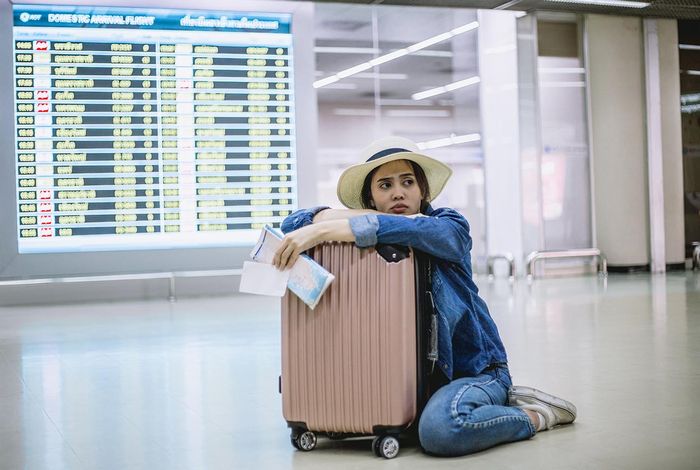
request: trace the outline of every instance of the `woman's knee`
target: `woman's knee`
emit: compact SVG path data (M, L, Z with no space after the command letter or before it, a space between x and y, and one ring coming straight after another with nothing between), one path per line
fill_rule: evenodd
M418 429L419 439L422 448L429 454L440 456L458 456L473 452L470 445L473 428L470 424L456 419L453 415L448 404L436 402L426 407L420 418Z
M446 456L451 446L447 443L451 440L448 429L450 425L448 413L440 412L439 410L426 407L420 418L418 429L419 440L422 448L429 454Z

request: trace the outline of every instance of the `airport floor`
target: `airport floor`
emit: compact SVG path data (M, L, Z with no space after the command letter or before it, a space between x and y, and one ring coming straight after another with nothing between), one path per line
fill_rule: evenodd
M699 469L700 465L700 276L689 272L664 275L612 275L605 281L593 276L515 282L512 286L502 279L490 285L484 277L477 279L507 346L514 383L538 387L575 402L580 414L575 424L539 434L531 440L508 444L462 458L437 458L423 454L413 445L405 444L395 460L375 458L366 439L331 441L320 439L316 450L306 453L293 450L282 414L277 378L280 370L280 324L278 300L246 296L122 302L0 308L0 469L100 470L117 469L341 469L584 469Z

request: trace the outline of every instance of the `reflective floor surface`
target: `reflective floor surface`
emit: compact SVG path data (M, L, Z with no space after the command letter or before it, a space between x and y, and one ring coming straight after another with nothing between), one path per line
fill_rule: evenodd
M535 386L575 402L580 414L576 424L545 432L528 441L500 446L471 456L447 459L428 456L406 443L395 460L375 458L366 439L335 441L320 440L316 450L306 453L293 450L282 414L277 380L280 371L279 308L275 299L245 296L154 301L0 308L0 469L120 469L327 469L402 468L517 469L700 469L700 274L680 273L663 276L640 275L612 276L606 282L595 277L538 280L533 283L478 280L507 346L514 383Z

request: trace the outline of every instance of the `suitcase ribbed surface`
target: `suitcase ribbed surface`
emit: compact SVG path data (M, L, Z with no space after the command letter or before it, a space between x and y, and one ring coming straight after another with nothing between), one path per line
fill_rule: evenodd
M404 426L411 423L416 413L416 344L415 287L413 257L394 263L388 263L372 249L359 249L349 242L319 245L314 251L314 259L337 277L313 311L289 291L282 300L282 380L283 416L289 422L304 422L310 431L372 434L373 426Z

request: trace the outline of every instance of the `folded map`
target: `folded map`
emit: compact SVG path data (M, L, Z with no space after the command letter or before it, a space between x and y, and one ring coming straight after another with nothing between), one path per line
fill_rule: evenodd
M335 278L332 274L307 255L300 255L291 270L287 287L312 309L317 305L322 295ZM284 235L273 227L265 226L258 241L251 252L251 258L257 262L271 264L275 253Z

